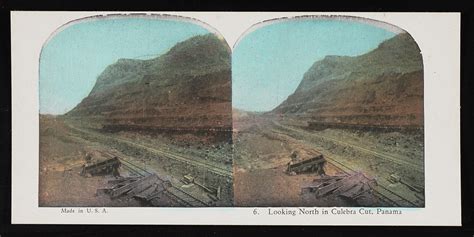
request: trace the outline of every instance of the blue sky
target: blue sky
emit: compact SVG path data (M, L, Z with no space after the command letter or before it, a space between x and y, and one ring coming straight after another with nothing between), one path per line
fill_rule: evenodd
M363 54L377 47L379 43L394 36L396 34L384 29L365 23L347 20L329 19L308 19L302 19L276 22L256 29L240 40L233 50L232 62L233 106L237 108L249 111L268 111L273 109L287 98L298 86L304 74L315 61L323 59L327 55L337 55L354 56Z
M333 19L298 19L300 20L281 21L261 27L246 35L234 48L232 57L233 107L251 111L270 111L293 93L305 73L314 62L323 58L327 55L344 55L353 56L365 53L375 48L382 41L394 36L394 33L372 25L354 21ZM143 59L158 56L164 53L177 43L196 35L209 33L206 29L192 23L172 20L145 18L117 18L109 19L89 20L67 26L44 45L40 61L40 114L62 114L73 108L89 94L98 76L106 67L121 58L138 58Z
M206 29L192 23L160 19L130 18L90 20L70 25L55 35L44 47L41 55L40 64L40 114L62 114L73 108L84 98L88 95L94 85L97 78L106 67L121 58L137 58L144 59L158 56L164 53L177 43L196 35L209 33Z

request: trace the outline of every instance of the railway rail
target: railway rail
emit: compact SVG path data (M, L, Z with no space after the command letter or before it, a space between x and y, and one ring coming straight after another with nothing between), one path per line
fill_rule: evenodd
M117 142L140 148L145 150L153 154L155 154L165 158L184 163L188 165L195 166L202 168L211 172L217 175L229 178L232 178L232 171L207 162L196 160L191 159L187 157L162 150L158 148L153 148L146 145L134 142L121 138L113 137L109 136L105 137L105 136L99 133L83 129L78 128L72 125L68 124L70 128L80 133L83 133L95 136L100 138L107 139L112 139Z
M414 207L419 206L415 202L393 191L386 187L387 186L378 182L378 184L374 190L376 195L377 196L384 201L398 207L409 207L413 206ZM333 165L344 173L348 174L356 172L355 170L346 165L341 162L334 159L328 156L324 157ZM274 132L279 133L286 136L291 137L290 135L273 130Z
M190 207L205 207L209 206L209 204L197 198L185 191L177 187L173 186L165 190L165 194L172 199L185 206Z
M383 185L379 184L375 187L374 191L376 192L376 196L377 196L386 202L399 207L416 206L417 206L417 204L411 201L392 191ZM347 174L355 173L356 171L355 170L340 162L332 158L326 156L325 159L327 159L332 164L344 173Z
M365 153L367 153L396 164L410 167L419 172L424 172L424 168L423 164L415 163L411 161L408 161L399 157L394 156L389 154L373 151L364 147L359 146L346 142L324 136L319 135L305 131L301 129L297 129L286 126L276 122L273 122L275 126L283 130L288 130L299 133L303 133L312 136L331 141L335 143L339 144L359 150Z
M164 191L164 194L170 198L170 199L179 204L188 207L205 207L210 205L202 200L185 191L180 188L173 185ZM98 151L101 153L109 157L118 157L124 167L131 172L141 177L144 177L153 173L137 165L132 162L127 160L124 158L112 153L104 151ZM162 181L164 180L159 179Z

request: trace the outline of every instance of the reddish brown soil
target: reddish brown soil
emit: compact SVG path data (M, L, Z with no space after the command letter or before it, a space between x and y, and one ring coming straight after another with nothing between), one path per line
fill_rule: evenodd
M345 172L351 173L361 172L368 177L376 179L377 183L406 198L417 205L422 206L423 202L422 198L414 198L413 191L402 185L395 186L389 184L388 179L391 174L399 174L406 182L423 187L424 174L414 167L423 166L423 144L416 135L395 132L389 133L355 132L351 130L328 129L323 131L307 131L301 128L301 124L289 119L268 115L256 115L251 113L245 114L241 112L233 114L236 119L234 132L234 183L235 205L240 206L374 206L384 206L389 205L371 194L363 200L352 201L339 198L329 198L323 197L317 198L313 195L301 194L301 188L316 178L316 174L301 174L292 176L285 173L286 164L290 161L292 152L297 151L300 156L308 156L317 152L323 154L328 162L325 167L326 175L333 175ZM359 146L376 153L390 154L394 160L408 162L414 166L398 164L379 156L355 148ZM348 143L336 143L328 138Z
M293 151L297 151L300 157L308 156L318 152L311 147L305 145L276 132L272 130L272 126L270 118L262 116L255 116L251 114L244 115L235 113L234 116L237 120L234 123L235 128L234 141L235 146L234 165L234 201L236 206L324 206L330 203L326 200L307 200L301 194L301 186L311 182L314 178L319 177L315 174L310 174L290 175L285 172L286 168L286 164L291 160L290 156ZM330 175L334 175L340 172L340 170L328 163L325 167L326 174ZM340 200L334 205L344 205Z
M165 179L170 180L173 186L179 187L204 202L211 202L210 198L204 190L196 185L185 187L180 180L187 174L194 176L196 181L209 187L221 186L221 199L211 205L228 206L232 204L232 189L231 182L226 179L218 179L210 173L204 172L195 167L185 165L164 159L160 159L133 146L124 146L123 144L107 143L118 136L122 139L135 142L167 151L172 151L176 154L183 155L201 160L207 164L218 164L224 167L223 161L230 160L229 148L217 147L198 148L191 146L184 147L180 144L172 144L164 137L143 136L136 133L126 132L105 136L99 133L90 131L88 134L78 133L77 128L60 118L40 115L40 143L39 206L59 206L63 207L80 206L97 206L118 207L149 206L151 203L141 203L132 197L120 197L111 200L107 194L96 195L98 189L111 186L106 182L115 178L111 175L89 177L80 175L82 165L86 163L86 154L91 154L94 162L111 158L105 156L103 152L109 152L116 155L125 161L131 162L150 173L154 173ZM164 206L169 207L180 206L181 204L168 195L163 195L153 200L152 206ZM119 171L122 176L130 176L128 166L123 164Z
M262 206L266 207L271 206L325 206L329 204L326 200L306 200L301 194L301 186L310 182L318 176L314 174L289 175L285 173L286 166L274 167L276 168L252 170L248 171L238 168L234 169L234 198L236 206ZM335 174L337 171L335 167L328 165L325 170L329 174ZM338 205L344 205L339 202Z
M292 101L318 101L305 104L303 109L306 115L311 117L313 121L332 123L402 126L423 126L423 75L422 70L405 74L394 74L384 75L374 78L362 80L346 80L330 81L324 82L309 92L302 94L295 94L290 97ZM290 110L295 106L289 102L285 102L286 104L280 107L276 112L280 112Z
M140 204L133 199L127 200L118 199L112 200L107 195L96 195L96 189L106 186L107 180L113 178L104 176L86 177L80 175L81 165L85 163L84 159L86 152L91 152L96 159L102 159L101 155L94 152L92 147L85 146L69 135L69 131L62 121L55 118L40 116L40 162L39 185L39 206L139 206Z

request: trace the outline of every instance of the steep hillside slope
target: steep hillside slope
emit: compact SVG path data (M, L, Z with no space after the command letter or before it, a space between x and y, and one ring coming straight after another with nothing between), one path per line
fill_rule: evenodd
M95 85L89 95L85 98L73 109L67 113L66 117L86 119L112 129L205 130L210 128L220 130L226 130L232 127L230 50L227 44L212 34L207 35L197 36L177 44L162 56L148 60L121 59L106 68L98 78Z
M323 60L315 62L311 68L307 71L295 92L271 112L279 114L306 116L317 122L365 125L403 126L423 126L423 66L421 53L417 45L410 35L403 33L381 43L377 48L366 54L355 57L339 56L327 56Z

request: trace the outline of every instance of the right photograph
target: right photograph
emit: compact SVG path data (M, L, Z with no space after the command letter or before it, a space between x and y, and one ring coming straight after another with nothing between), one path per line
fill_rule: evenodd
M425 207L424 136L424 87L422 54L415 40L408 32L393 25L365 18L333 16L319 17L302 17L270 20L255 25L244 34L234 46L232 58L232 100L233 124L234 200L235 206L248 207L334 207Z

